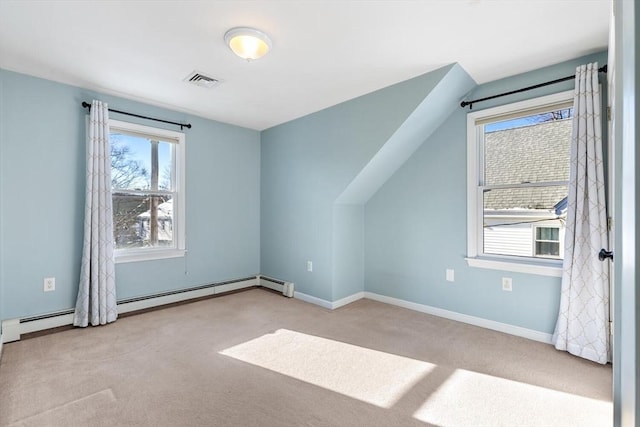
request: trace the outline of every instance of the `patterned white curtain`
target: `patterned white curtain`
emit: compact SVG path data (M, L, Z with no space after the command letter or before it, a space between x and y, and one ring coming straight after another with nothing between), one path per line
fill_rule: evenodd
M571 144L570 175L561 297L559 315L553 339L556 348L602 364L607 363L610 349L609 330L609 263L598 260L598 253L601 248L608 248L602 142L600 94L598 80L598 63L579 66L576 71L576 85L574 99L574 114Z
M92 326L102 325L115 321L117 317L114 257L110 151L108 116L108 105L94 99L91 107L87 146L86 181L86 192L83 251L80 281L74 317L74 326L87 327L90 321Z

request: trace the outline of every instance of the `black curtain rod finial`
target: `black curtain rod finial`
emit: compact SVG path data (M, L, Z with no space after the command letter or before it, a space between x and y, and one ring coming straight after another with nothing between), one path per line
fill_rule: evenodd
M473 102L467 101L462 101L460 104L461 107L463 108L467 106L467 104L470 108L471 111L473 104Z

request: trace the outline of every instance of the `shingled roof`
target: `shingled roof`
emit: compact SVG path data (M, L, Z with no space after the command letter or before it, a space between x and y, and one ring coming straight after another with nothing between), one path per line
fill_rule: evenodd
M569 181L569 162L572 119L565 119L546 122L522 127L491 132L485 135L485 162L486 166L485 179L486 185L499 184L518 184L528 182ZM528 209L541 209L550 210L567 195L567 186L540 187L509 189L494 189L485 193L485 210Z

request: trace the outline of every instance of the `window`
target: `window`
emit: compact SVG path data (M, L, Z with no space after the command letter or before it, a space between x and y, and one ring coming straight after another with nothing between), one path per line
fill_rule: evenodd
M560 234L560 227L535 227L534 256L554 258L561 258L562 256Z
M561 276L569 173L570 144L573 110L573 90L549 96L475 112L468 113L468 264L473 266L556 276Z
M111 169L114 233L116 262L123 262L156 259L180 256L184 256L184 155L185 137L183 133L117 121L110 119Z

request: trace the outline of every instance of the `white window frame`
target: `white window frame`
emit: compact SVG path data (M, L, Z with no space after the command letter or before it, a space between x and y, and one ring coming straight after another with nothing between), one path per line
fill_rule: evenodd
M569 90L550 95L472 112L467 115L467 255L466 260L469 266L474 267L560 277L562 276L562 260L556 259L487 254L483 254L483 208L480 184L481 161L483 161L483 155L481 151L483 134L483 126L476 123L491 121L494 117L497 121L503 116L509 115L526 114L527 110L531 110L562 103L573 99L575 91Z
M557 258L551 256L547 257L540 255L536 255L536 242L543 242L558 243L560 251L564 248L564 229L556 225L548 224L542 222L533 225L532 230L532 253L540 258L557 259ZM540 228L553 228L558 229L558 241L544 240L537 240L537 230Z
M185 225L185 151L186 139L184 133L127 122L109 119L110 130L119 131L130 134L138 134L145 137L156 138L174 143L173 158L174 168L172 177L175 187L175 199L173 203L173 236L175 240L175 247L169 248L142 248L118 249L114 251L116 263L122 263L184 257L186 252L185 247L186 234Z

